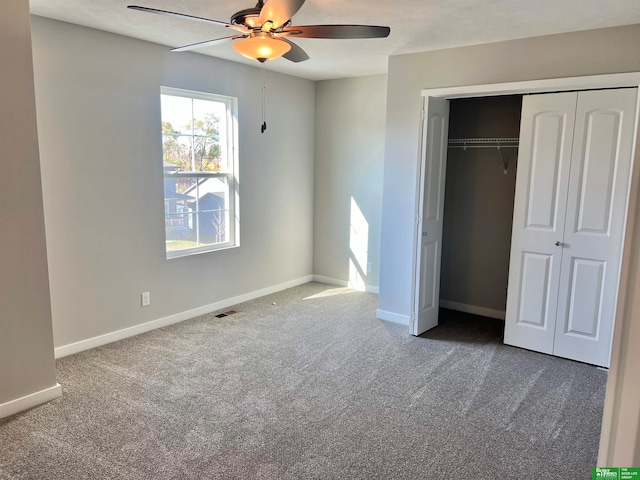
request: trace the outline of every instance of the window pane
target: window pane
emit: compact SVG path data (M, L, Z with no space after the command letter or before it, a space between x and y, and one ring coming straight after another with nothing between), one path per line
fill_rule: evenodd
M193 137L194 149L194 170L199 171L221 171L220 162L220 151L219 142L212 137L201 136Z
M220 121L225 118L226 105L222 102L209 101L197 99L193 99L194 129L194 140L196 164L196 169L200 171L221 171L222 167L222 154L220 144Z
M193 235L194 229L194 213L186 204L186 202L174 202L173 206L165 211L165 223L166 245L167 250L176 250L195 247L197 244Z
M166 246L167 250L177 250L230 242L229 221L229 184L227 178L201 178L189 177L187 178L165 178L165 220Z
M205 244L224 243L229 241L229 234L227 226L229 225L226 213L229 207L228 200L229 191L228 186L228 180L225 178L210 178L201 182L198 189L199 195L199 208L200 216L199 220L200 236L200 241Z
M196 164L192 155L193 149L193 136L163 134L163 156L165 171L173 165L174 165L178 168L173 170L185 171L191 171Z
M167 95L161 95L162 125L163 133L175 133L192 134L191 122L192 120L192 99L184 97L180 97Z
M193 116L196 122L218 122L225 117L226 105L222 102L210 101L197 99L193 99ZM193 131L197 135L203 134L203 130L198 130L197 128Z

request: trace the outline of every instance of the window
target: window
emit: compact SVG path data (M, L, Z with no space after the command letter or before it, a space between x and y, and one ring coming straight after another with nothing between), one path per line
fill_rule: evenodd
M237 147L237 99L230 97L162 87L161 96L166 256L170 258L238 246Z

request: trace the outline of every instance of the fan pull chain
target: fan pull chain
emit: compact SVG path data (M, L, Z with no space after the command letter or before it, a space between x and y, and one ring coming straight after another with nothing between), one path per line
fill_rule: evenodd
M266 102L265 98L266 90L266 70L263 62L262 66L262 70L261 74L262 80L262 84L261 88L262 92L262 118L261 133L265 133L267 128L266 119Z

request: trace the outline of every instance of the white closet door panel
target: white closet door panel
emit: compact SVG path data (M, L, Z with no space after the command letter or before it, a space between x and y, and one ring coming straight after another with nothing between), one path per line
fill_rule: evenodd
M436 284L436 274L434 266L437 262L437 256L440 254L439 249L439 242L425 242L423 245L421 258L420 273L421 274L420 281L419 311L424 312L437 306L436 295L437 291Z
M563 190L563 186L558 183L561 179L560 172L562 165L562 156L566 151L564 143L566 136L565 114L551 111L536 114L533 119L533 129L531 143L529 180L527 187L526 220L525 229L537 229L555 232L558 226L558 213L562 213L562 209L558 204L558 193Z
M604 276L606 269L606 262L572 258L569 278L570 284L567 289L570 297L568 314L566 320L566 333L575 336L581 336L592 339L597 336L603 296L604 292Z
M511 250L504 343L552 354L553 348L562 248L554 244L562 241L568 187L577 92L526 96L523 100Z
M553 271L553 255L545 255L529 252L522 252L522 271L521 275L522 281L521 307L519 310L518 323L543 329L546 329L548 320L553 317L554 312L549 312L549 301L551 289L553 287L554 279L551 275Z
M449 100L429 97L425 105L426 115L423 134L423 147L424 157L422 165L422 173L425 178L420 207L420 221L418 227L418 240L420 247L417 253L418 278L416 278L415 309L415 320L412 324L412 334L417 335L438 325L441 253L444 205L444 199L449 112Z
M578 99L571 171L568 195L554 351L554 355L608 367L618 289L621 257L631 169L632 152L635 133L637 89L617 89L613 90L579 92Z
M583 158L577 157L579 171L576 171L574 176L578 183L572 186L572 193L578 193L576 222L574 233L597 234L608 235L610 228L614 181L619 158L618 149L622 113L608 110L600 111L588 112L585 124L580 124L586 131L582 132L584 136L583 145L575 144L576 151L582 151Z

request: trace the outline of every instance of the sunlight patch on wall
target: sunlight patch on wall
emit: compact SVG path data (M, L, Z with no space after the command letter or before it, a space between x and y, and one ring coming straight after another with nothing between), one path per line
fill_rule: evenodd
M349 271L349 287L359 290L365 290L366 286L366 276L368 260L369 225L365 217L354 198L351 196L350 217L350 248Z

